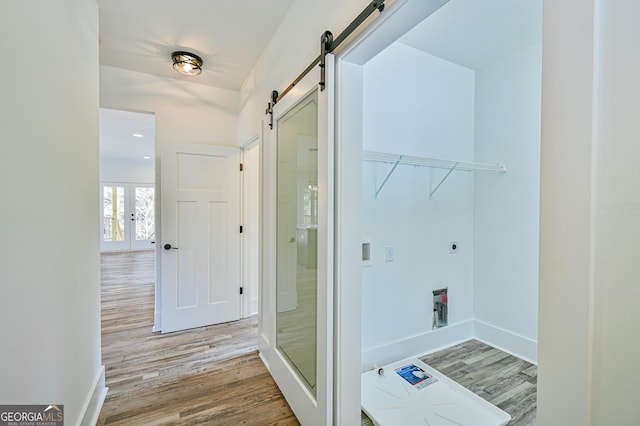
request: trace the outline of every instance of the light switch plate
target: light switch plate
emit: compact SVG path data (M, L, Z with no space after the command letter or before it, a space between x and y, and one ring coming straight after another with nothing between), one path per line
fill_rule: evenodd
M394 246L385 246L385 261L387 262L391 262L395 260Z

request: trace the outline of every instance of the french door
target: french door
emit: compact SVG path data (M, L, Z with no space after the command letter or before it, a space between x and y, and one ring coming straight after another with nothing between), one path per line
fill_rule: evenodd
M333 116L333 85L327 80L327 89L321 92L318 85L320 71L308 73L274 108L274 123L270 138L265 138L263 177L263 207L262 262L263 284L261 298L260 351L271 373L300 422L305 425L330 425L332 421L333 299L333 152L332 123L328 118ZM327 75L333 77L333 56L327 55Z
M154 249L153 243L155 236L155 220L154 216L155 202L154 185L148 184L118 183L102 182L101 187L101 251L137 250Z

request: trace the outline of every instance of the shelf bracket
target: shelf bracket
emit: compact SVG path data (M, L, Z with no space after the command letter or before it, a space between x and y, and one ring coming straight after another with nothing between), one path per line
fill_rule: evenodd
M403 157L401 154L385 178L380 186L377 190L375 194L375 198L377 199L380 192L385 185L388 180L393 173Z
M429 198L431 199L432 197L440 187L455 169L456 169L460 162L459 161L455 163L455 164L447 173L443 178L437 185L430 193Z

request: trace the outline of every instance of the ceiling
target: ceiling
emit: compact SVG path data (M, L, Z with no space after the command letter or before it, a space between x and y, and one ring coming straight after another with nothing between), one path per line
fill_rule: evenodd
M498 58L505 56L519 49L542 41L542 0L452 0L438 10L403 36L399 41L433 55L471 69L478 69Z
M156 75L183 80L238 91L254 66L294 0L98 0L100 21L100 64ZM203 58L203 72L198 76L183 76L172 69L171 53L177 50L187 50Z
M100 108L100 158L125 159L140 161L147 160L154 164L155 154L155 115L149 114L123 111ZM132 136L135 134L143 136Z
M100 11L100 64L237 91L245 81L294 0L98 0ZM541 40L542 0L452 0L401 38L400 42L471 69L477 69L498 58ZM119 158L140 158L153 155L154 116L150 115L102 109L100 139L101 155ZM173 70L170 55L174 50L188 50L200 56L204 63L202 75L197 76L184 76ZM139 139L132 136L136 131L145 136Z
M259 59L294 0L98 0L100 25L100 64L131 70L148 74L238 91ZM100 109L100 156L119 159L141 160L145 157L154 158L154 144L155 120L153 115L105 109ZM197 76L184 76L172 69L171 53L177 50L187 50L203 58L203 73ZM141 133L143 138L134 137L132 133Z

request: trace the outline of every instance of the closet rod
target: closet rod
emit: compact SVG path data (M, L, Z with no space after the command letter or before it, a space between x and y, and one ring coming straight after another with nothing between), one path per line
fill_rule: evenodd
M288 86L280 93L274 89L271 93L265 114L270 114L269 128L273 129L273 107L278 102L291 90L310 72L318 65L321 67L321 78L319 84L322 90L324 90L325 80L325 55L331 53L355 31L359 26L363 24L370 15L377 9L380 13L385 9L384 0L373 0L335 39L330 31L325 31L321 37L321 52L305 70Z

